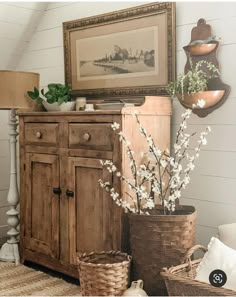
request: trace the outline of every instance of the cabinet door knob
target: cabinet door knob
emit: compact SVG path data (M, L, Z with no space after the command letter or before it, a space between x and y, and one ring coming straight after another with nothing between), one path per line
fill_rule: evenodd
M38 131L37 133L36 131L36 136L39 140L42 136L42 133Z
M86 141L89 141L91 137L92 136L88 133L86 133L83 135L83 139Z
M60 195L61 194L61 190L59 186L58 188L53 188L53 193L57 195Z
M66 192L67 197L74 197L74 192L67 189Z

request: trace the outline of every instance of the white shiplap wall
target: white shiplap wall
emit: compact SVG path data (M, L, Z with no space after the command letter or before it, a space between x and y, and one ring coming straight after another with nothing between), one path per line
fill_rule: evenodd
M27 3L1 2L0 5L0 70L15 70L18 63L24 51L28 45L34 31L48 3ZM8 208L6 200L7 198L7 190L9 186L9 158L8 127L7 123L8 121L8 111L0 111L0 238L5 236L7 228L6 223L7 219L5 213Z
M198 225L197 232L198 242L206 244L211 236L216 234L218 224L236 222L236 191L234 187L236 180L236 133L236 83L235 79L236 59L235 60L236 40L234 32L236 28L236 2L177 2L177 71L182 73L186 59L182 47L190 42L191 28L196 25L199 18L204 18L212 25L213 33L222 38L222 43L218 52L218 56L221 66L223 81L233 87L230 96L222 107L205 118L199 118L193 114L189 127L192 130L201 131L207 125L212 126L212 132L209 138L209 144L202 152L189 186L183 194L182 203L195 205L198 211ZM64 82L64 66L63 53L62 22L134 6L142 3L114 2L86 2L76 2L72 3L50 3L31 41L18 65L18 69L40 72L41 78L41 86L45 86L50 82ZM172 131L174 136L183 109L178 102L174 102L174 109Z
M195 115L191 119L189 127L190 131L202 131L206 125L211 126L212 132L208 138L208 144L201 153L195 170L192 175L191 182L183 194L182 203L195 205L198 212L198 224L197 233L198 241L204 244L208 243L211 236L217 233L217 226L221 224L236 222L236 190L234 186L236 179L236 137L234 136L236 131L236 89L235 72L236 62L234 58L234 54L236 49L236 37L233 33L236 28L236 2L201 2L195 3L179 2L177 5L177 65L178 73L183 71L186 60L185 54L181 48L190 42L191 27L195 26L198 19L204 17L212 27L213 34L222 38L221 46L218 51L218 59L221 65L222 81L230 85L232 89L229 97L222 107L210 114L204 118L200 118ZM174 106L173 127L172 131L174 136L183 109L178 102L174 102Z
M62 22L81 18L113 11L145 3L137 2L138 3L130 2L89 2L57 3L49 3L48 7L27 49L18 66L19 69L36 71L40 73L41 81L41 86L45 86L51 82L64 82L64 66L63 41Z

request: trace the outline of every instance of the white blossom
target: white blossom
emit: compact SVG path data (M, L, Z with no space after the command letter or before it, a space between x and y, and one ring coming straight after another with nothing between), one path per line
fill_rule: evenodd
M147 200L145 207L145 208L152 209L155 207L154 201L149 199L150 200Z
M120 124L116 122L114 122L111 126L114 131L119 129L120 128Z
M181 116L184 118L188 119L192 113L192 110L191 109L187 109Z
M174 146L175 153L179 151L181 148L181 146L175 143Z
M164 168L168 165L167 161L162 159L160 161L161 166Z
M204 99L198 99L197 104L198 107L203 108L204 107L206 103Z
M192 162L190 162L187 164L187 168L190 170L194 170L195 166Z
M186 121L183 121L180 125L181 130L182 129L186 129L187 127Z

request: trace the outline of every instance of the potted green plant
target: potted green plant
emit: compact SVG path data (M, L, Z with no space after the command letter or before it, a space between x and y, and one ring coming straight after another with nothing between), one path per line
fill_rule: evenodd
M56 111L60 110L63 111L73 110L75 104L74 101L71 101L71 88L70 86L58 83L52 83L47 85L47 91L44 91L46 90L42 88L40 92L35 86L33 91L29 91L27 92L30 98L34 100L39 104L43 104L46 110L51 111Z
M190 70L185 73L181 73L177 78L177 80L168 84L167 89L168 94L172 97L177 97L181 104L186 108L208 108L213 106L217 104L224 94L224 90L209 90L209 81L215 78L219 77L219 69L212 63L205 60L201 60L193 65L192 61L193 60L189 59L190 65Z
M120 178L121 183L127 183L130 191L121 195L118 190L112 187L109 181L99 180L99 185L108 192L114 201L128 213L130 229L130 236L131 253L133 260L133 278L137 280L139 278L144 280L144 288L148 295L166 295L165 286L160 274L162 267L169 267L173 265L177 265L182 261L187 250L195 244L195 233L196 211L194 207L178 205L182 190L186 188L190 181L190 173L194 169L201 147L207 143L206 137L211 129L208 127L201 133L193 154L188 151L190 141L196 133L189 134L185 131L187 127L187 122L193 110L187 109L183 115L178 131L172 154L168 150L162 151L156 146L153 138L142 125L136 113L135 118L141 135L146 139L148 151L142 153L145 157L141 163L136 162L135 156L130 143L122 131L119 131L120 140L124 145L130 161L130 167L133 178L123 176L114 163L110 160L101 161L101 164L112 174ZM113 122L112 127L115 130L119 130L119 124Z

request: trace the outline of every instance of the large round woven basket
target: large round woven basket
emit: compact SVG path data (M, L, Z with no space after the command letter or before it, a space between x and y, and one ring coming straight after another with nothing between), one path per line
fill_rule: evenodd
M136 280L141 278L144 282L144 290L150 295L167 295L165 284L160 274L163 267L169 267L181 263L188 249L194 245L195 241L195 234L196 212L194 207L190 206L180 206L174 215L162 215L161 208L160 207L155 210L155 214L147 215L129 214L130 236L130 245L133 265L132 266L132 279Z
M121 296L128 287L131 257L127 254L119 251L110 251L106 252L105 251L101 252L94 252L87 254L81 254L78 260L78 267L80 276L80 280L81 290L83 296Z

